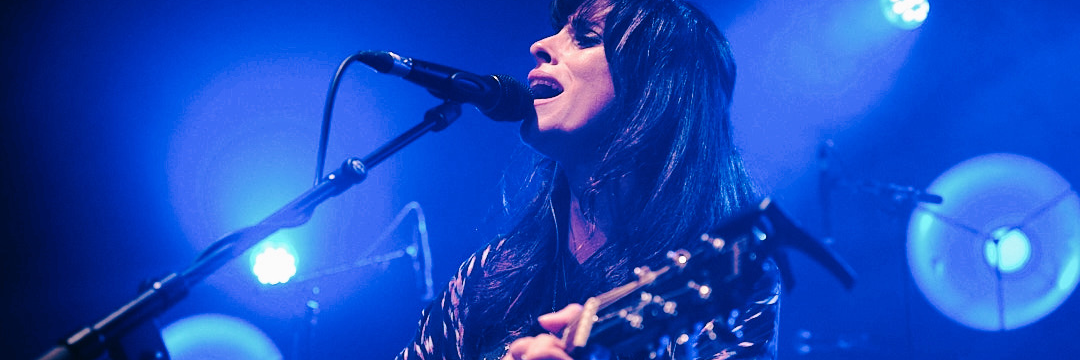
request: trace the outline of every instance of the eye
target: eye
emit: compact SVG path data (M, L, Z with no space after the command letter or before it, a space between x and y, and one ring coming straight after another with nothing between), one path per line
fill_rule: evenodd
M574 17L569 20L568 29L573 36L573 38L578 47L583 49L601 45L603 41L601 32L603 28L601 24L588 21L581 17Z
M589 30L591 31L579 32L575 32L574 39L577 44L580 48L589 48L603 44L602 36L598 32Z

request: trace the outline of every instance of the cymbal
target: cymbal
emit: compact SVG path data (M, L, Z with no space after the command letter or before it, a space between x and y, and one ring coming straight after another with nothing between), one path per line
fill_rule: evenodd
M930 185L926 192L942 195L943 204L920 204L912 213L908 228L907 251L909 267L916 284L931 304L949 318L971 328L989 331L1016 329L1038 321L1058 308L1074 291L1080 278L1080 200L1070 184L1051 168L1033 159L1013 154L995 153L972 158L950 168Z

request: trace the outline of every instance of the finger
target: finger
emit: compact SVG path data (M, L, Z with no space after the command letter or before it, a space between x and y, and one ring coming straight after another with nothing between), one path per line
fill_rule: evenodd
M520 359L525 360L574 360L565 351L565 343L559 338L550 334L540 334L532 339L528 344L526 351L521 355Z
M578 317L582 311L582 306L579 304L571 304L556 312L543 315L537 318L541 326L548 331L555 333L563 330L569 322Z
M519 360L574 360L573 358L561 350L557 350L547 349L548 350L530 352L523 355Z
M534 338L532 337L525 337L514 340L508 347L507 356L504 356L503 360L520 360L524 356L528 349Z

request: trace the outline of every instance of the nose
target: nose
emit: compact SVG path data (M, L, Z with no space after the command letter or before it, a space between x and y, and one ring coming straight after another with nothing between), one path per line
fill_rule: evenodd
M537 41L533 43L530 47L530 51L536 60L538 66L545 63L554 64L554 59L548 43L553 37L549 37Z

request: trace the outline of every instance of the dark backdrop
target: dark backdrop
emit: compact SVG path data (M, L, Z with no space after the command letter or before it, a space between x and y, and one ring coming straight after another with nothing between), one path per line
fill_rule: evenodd
M2 177L0 340L11 358L31 358L47 350L56 339L97 319L132 297L139 282L182 269L216 237L261 218L311 185L321 109L329 80L341 59L360 49L385 49L482 73L506 73L522 79L533 64L527 45L549 34L545 1L425 1L296 3L287 1L87 2L55 0L6 2L0 12L3 56L0 140ZM990 2L934 2L929 21L915 31L892 29L882 20L875 1L806 2L741 0L700 2L730 36L739 66L734 115L738 141L760 185L814 232L822 232L814 148L823 140L832 139L845 176L924 187L953 164L983 153L1010 152L1040 160L1074 183L1080 180L1076 103L1080 103L1080 72L1072 60L1080 55L1077 6L1065 1L1009 4ZM858 288L847 293L806 259L795 258L799 287L784 299L780 350L783 358L968 358L1065 357L1080 350L1074 339L1080 306L1074 296L1044 320L1013 332L989 333L967 329L936 312L914 286L905 266L904 239L909 210L871 195L843 192L834 198L835 249L861 273ZM322 206L308 225L276 235L299 253L300 276L395 249L409 240L403 229L382 242L374 242L401 206L416 200L424 208L434 256L434 277L439 288L462 259L497 232L500 176L520 151L514 124L493 123L471 109L448 130L424 138L373 170L370 180ZM410 337L421 305L408 264L400 261L359 268L277 288L256 286L245 257L223 268L161 318L163 324L198 313L223 313L250 321L264 331L290 359L307 299L322 305L311 350L319 357L390 358ZM437 101L421 90L354 65L344 79L332 128L328 165L334 167L345 157L362 155L413 124Z

